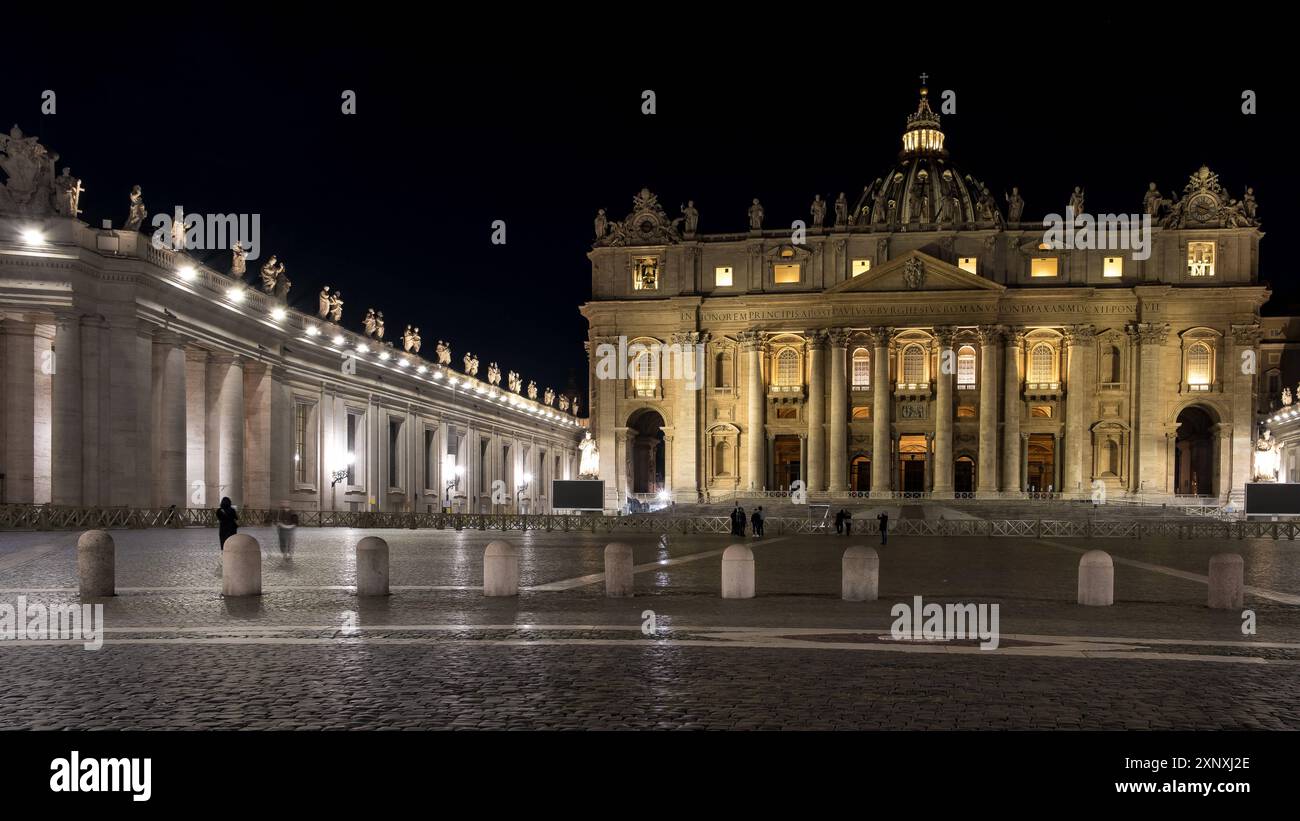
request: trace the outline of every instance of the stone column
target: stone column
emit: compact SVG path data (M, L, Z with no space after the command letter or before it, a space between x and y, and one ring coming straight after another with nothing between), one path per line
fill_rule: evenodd
M155 507L164 508L174 504L179 508L185 507L187 498L187 384L185 354L180 336L172 332L157 331L153 338L152 414L156 428L153 439L154 485L153 495Z
M272 420L273 381L270 366L261 362L247 362L243 369L243 444L244 448L242 492L245 506L257 509L270 509L273 501L271 497L271 460L274 445L271 434ZM373 464L384 471L373 492L379 501L382 509L389 509L387 464L388 454L388 416L380 414L381 420L377 450Z
M1090 485L1089 476L1084 473L1090 461L1090 451L1088 410L1095 387L1089 378L1090 364L1094 354L1094 331L1092 325L1079 325L1067 329L1064 337L1067 362L1065 417L1065 437L1060 490L1079 494Z
M830 370L829 453L828 464L830 493L844 492L848 491L847 463L847 436L848 396L847 347L849 332L845 329L834 329L828 335L831 347Z
M137 372L142 369L148 371L148 360L138 362L137 323L134 317L114 316L109 319L109 349L101 359L107 366L102 369L101 395L107 402L108 429L100 431L108 446L108 495L104 502L112 506L148 506L150 493L139 489L146 486L150 474L148 441L139 438L138 419L142 406L147 407L148 390L141 395Z
M766 436L764 415L765 405L764 385L762 371L763 340L761 332L747 331L738 335L746 363L747 430L745 434L746 443L748 487L752 490L761 490L765 483L764 448Z
M100 354L106 348L107 324L102 317L82 317L80 325L80 362L83 423L82 428L82 504L86 506L101 506L109 497L108 444L105 433L109 430L106 380L101 372L107 365L106 358Z
M53 372L52 399L52 481L51 502L56 505L79 506L83 504L83 426L83 377L81 365L81 319L77 314L67 313L56 316L55 333L50 364Z
M887 496L891 488L890 477L894 466L891 461L891 427L892 387L890 381L890 358L893 327L876 327L871 329L873 348L873 368L872 389L873 397L872 426L872 470L871 493Z
M4 474L4 503L34 503L35 466L36 462L34 427L36 419L34 399L38 385L39 364L37 360L36 329L33 323L7 318L0 325L3 334L4 378L2 401L4 406L0 417L3 421L3 459L0 463L0 469Z
M1138 427L1138 462L1136 469L1138 492L1145 494L1158 495L1164 492L1166 481L1163 447L1165 424L1161 407L1162 389L1160 361L1163 347L1169 335L1170 327L1168 323L1135 323L1133 330L1139 344L1138 371L1133 382L1138 394L1138 412L1135 420Z
M1023 406L1021 377L1025 332L1021 327L1007 328L1004 335L1005 345L1004 366L1003 413L1002 490L1019 492L1025 488L1020 474L1022 457L1020 451L1021 447L1020 426Z
M1254 417L1255 374L1243 372L1243 353L1253 351L1255 363L1261 362L1259 351L1260 327L1257 323L1231 326L1232 344L1223 364L1223 373L1220 382L1231 394L1231 472L1220 471L1218 486L1213 489L1220 498L1231 498L1238 502L1244 502L1244 485L1253 478L1253 438L1252 433Z
M768 433L766 439L766 465L767 471L764 481L764 487L770 489L776 490L781 482L776 475L776 467L774 446L775 434Z
M207 376L208 351L196 348L185 348L186 458L186 506L197 508L210 506L211 502L208 495L206 470L208 417Z
M1018 486L1022 490L1028 490L1029 485L1028 468L1029 444L1029 434L1021 432L1020 437L1019 480Z
M998 489L997 453L998 449L998 346L1002 333L1001 326L981 326L978 332L981 358L979 417L979 463L977 467L977 492L984 497L995 496Z
M1053 460L1054 470L1054 490L1057 492L1064 492L1063 462L1062 443L1062 436L1059 431L1054 434L1054 456Z
M216 480L213 495L218 501L222 497L229 497L236 506L243 505L244 459L244 429L243 362L237 355L225 353L213 353L209 359L210 382L210 403L215 412L215 454L212 454ZM364 436L364 431L358 431L358 441Z
M698 457L699 449L699 420L701 413L701 403L707 384L708 367L706 357L697 357L696 350L703 351L708 335L695 332L673 334L672 342L682 347L682 376L674 422L675 435L672 443L665 441L665 455L672 467L665 477L675 500L680 503L697 503L702 472Z
M939 348L939 366L936 376L934 448L933 446L933 493L936 498L951 498L954 488L953 438L953 374L956 369L956 355L952 348L953 342L953 329L949 327L935 328L935 335Z
M825 366L827 335L825 331L817 330L806 333L810 352L809 395L807 439L807 461L803 469L807 491L818 492L826 490L824 455L826 451L825 434L826 399Z

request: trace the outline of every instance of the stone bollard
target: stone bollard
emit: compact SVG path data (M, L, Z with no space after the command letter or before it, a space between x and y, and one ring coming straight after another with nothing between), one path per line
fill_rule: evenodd
M606 593L607 597L628 597L633 596L633 548L628 544L615 542L607 545L604 551Z
M107 532L100 530L88 530L79 537L77 547L80 595L84 597L106 597L115 595L115 546L112 538Z
M518 596L519 572L519 552L516 546L506 540L497 540L489 543L485 549L483 573L483 588L485 596Z
M842 560L842 599L846 601L874 601L878 599L879 581L879 555L874 548L862 546L853 546L845 550Z
M261 557L261 549L259 543L253 537L237 533L226 540L222 554L222 575L223 579L222 594L227 597L260 596L262 592Z
M745 544L735 544L726 548L722 557L722 568L721 593L723 598L753 598L755 594L755 565L752 550Z
M356 578L357 596L389 596L389 546L384 539L376 537L365 537L356 544Z
M1212 556L1209 562L1208 608L1215 609L1239 610L1243 607L1244 595L1244 565L1243 558L1237 554L1222 553Z
M1114 569L1112 559L1106 552L1099 550L1090 550L1080 558L1078 574L1078 603L1082 605L1095 606L1109 606L1114 604Z

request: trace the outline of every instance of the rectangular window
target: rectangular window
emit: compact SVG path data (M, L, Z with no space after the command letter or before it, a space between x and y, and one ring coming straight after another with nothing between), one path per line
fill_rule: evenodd
M432 489L434 480L435 436L435 430L426 428L424 432L424 461L423 485L425 489Z
M1123 271L1123 257L1104 257L1103 276L1106 278L1117 278L1122 277Z
M1194 277L1212 277L1215 273L1215 243L1211 241L1188 242L1188 275Z
M395 419L389 419L388 452L387 456L388 466L388 487L400 487L400 436L402 424L401 420Z
M1039 257L1031 259L1031 277L1056 277L1058 274L1058 260L1054 257Z
M346 419L346 439L347 481L348 485L355 485L356 474L355 470L358 415L353 413L349 412Z
M479 471L480 477L480 493L486 493L489 489L488 483L489 477L489 470L485 469L489 456L490 439L480 439L480 467Z
M856 406L852 408L852 419L857 420L867 420L871 418L871 408L868 406Z
M715 287L729 287L733 285L733 268L729 266L719 266L715 268Z
M869 271L871 266L871 259L852 259L852 276L856 277Z
M634 258L633 265L633 290L658 290L659 280L658 259L653 257Z
M304 403L295 403L294 414L294 464L296 481L300 484L306 484L308 480L307 432L311 406Z
M774 267L775 284L796 284L800 282L801 278L801 266L798 264L776 264Z
M973 274L978 274L978 260L974 257L958 257L958 267L963 270Z

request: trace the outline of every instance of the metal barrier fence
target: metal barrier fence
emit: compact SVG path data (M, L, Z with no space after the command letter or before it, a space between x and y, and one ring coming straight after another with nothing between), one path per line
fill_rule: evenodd
M1159 537L1211 539L1265 538L1295 540L1300 533L1300 521L1232 521L1186 517L1179 519L1108 520L1093 518L1061 519L902 519L889 523L891 536L983 536L993 538L1128 538ZM417 513L331 511L296 511L301 527L331 527L616 533L729 533L731 525L727 516L702 516L628 515ZM59 530L215 527L217 523L213 509L80 508L39 505L0 504L0 530ZM834 533L834 528L809 518L766 518L765 533L771 535ZM240 526L266 526L274 523L278 510L239 509ZM849 520L854 535L878 535L878 525L874 520Z

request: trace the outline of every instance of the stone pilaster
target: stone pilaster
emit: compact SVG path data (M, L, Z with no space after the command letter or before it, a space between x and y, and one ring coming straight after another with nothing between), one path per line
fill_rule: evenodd
M1138 346L1138 372L1133 385L1138 394L1136 420L1138 425L1137 442L1138 463L1136 469L1138 492L1146 494L1162 494L1167 486L1163 443L1165 427L1161 409L1161 378L1160 359L1170 331L1169 323L1134 323L1130 328Z
M161 331L154 333L152 356L152 414L155 426L152 451L154 470L153 505L161 509L175 504L179 508L185 507L187 496L187 386L185 354L180 337L175 333Z
M1223 500L1234 494L1233 498L1238 501L1244 501L1244 486L1253 476L1253 435L1254 405L1257 394L1255 385L1256 373L1261 358L1258 348L1261 330L1257 323L1231 326L1232 346L1224 362L1224 372L1220 380L1231 397L1231 472L1220 472L1220 487L1215 488L1216 494ZM1252 353L1251 359L1257 366L1253 369L1245 368L1243 357L1248 351ZM1230 475L1230 483L1224 479Z
M1002 471L1001 490L1018 492L1025 489L1020 473L1022 461L1020 427L1023 404L1022 395L1022 373L1025 331L1022 327L1007 328L1004 337L1003 434L1003 446L1001 463Z
M674 420L674 435L671 442L665 442L665 453L671 465L671 472L665 472L666 480L675 500L680 503L693 503L698 501L702 473L699 457L699 426L708 373L707 358L696 354L705 350L708 335L693 331L673 334L672 342L680 347L682 358L682 376Z
M83 436L84 418L81 336L81 318L72 312L56 316L55 333L50 362L53 380L52 391L52 479L51 500L53 504L79 506L83 504L83 455L86 449Z
M979 417L979 463L977 467L977 492L982 496L995 496L998 489L998 348L1003 329L999 326L984 326L979 329L980 354L981 358Z
M892 386L890 380L890 365L891 343L894 329L890 327L876 327L871 330L873 345L873 368L872 389L873 399L872 422L872 468L871 493L887 496L891 488L891 478L894 468L891 451L891 424Z
M237 506L243 504L244 466L244 397L243 360L235 354L212 353L209 359L208 389L209 419L208 454L209 500L227 497ZM365 431L358 430L359 442L365 435Z
M739 339L745 359L746 373L747 427L745 434L747 460L746 458L748 487L752 490L764 489L765 484L765 464L764 451L766 435L765 428L765 407L766 401L762 371L763 340L762 333L750 331L739 334Z
M208 351L197 348L186 348L185 352L186 462L186 506L197 508L209 506L206 469L208 422L207 369ZM326 415L322 405L322 416Z
M139 361L136 320L132 317L111 317L106 367L100 370L106 384L101 384L101 396L107 396L108 429L100 431L108 443L108 469L110 477L106 505L148 507L151 494L148 489L150 448L146 447L148 439L140 439L139 418L141 407L146 409L150 391L140 392L138 372L149 370L149 358Z
M1067 361L1065 423L1065 437L1060 490L1069 493L1081 493L1091 485L1087 466L1091 464L1091 445L1089 433L1089 409L1095 384L1089 377L1095 355L1094 344L1094 329L1090 324L1067 328L1064 339Z
M956 355L953 349L953 329L948 326L934 329L939 351L939 366L936 375L935 412L935 427L933 443L933 494L939 498L951 498L954 488L953 433L953 380L956 367Z
M807 443L807 460L803 468L806 478L806 490L817 492L826 490L825 468L826 436L825 422L826 408L825 361L826 357L827 335L825 331L817 330L806 333L810 353Z
M829 454L828 462L829 478L829 489L832 493L848 491L847 460L848 392L847 347L849 332L845 329L836 329L829 332L828 336L831 348L830 367Z
M0 325L4 357L3 370L3 458L0 462L0 470L4 475L4 501L12 503L35 503L37 445L34 430L37 418L36 407L39 368L36 326L32 323L15 319L6 319Z

